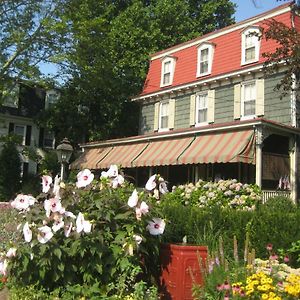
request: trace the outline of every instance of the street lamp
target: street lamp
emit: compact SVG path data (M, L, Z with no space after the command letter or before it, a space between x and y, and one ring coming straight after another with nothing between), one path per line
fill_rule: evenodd
M60 174L62 182L64 179L64 172L65 164L69 163L69 161L73 151L73 148L70 142L67 138L64 138L60 144L58 145L56 149L58 160L61 164L61 174Z

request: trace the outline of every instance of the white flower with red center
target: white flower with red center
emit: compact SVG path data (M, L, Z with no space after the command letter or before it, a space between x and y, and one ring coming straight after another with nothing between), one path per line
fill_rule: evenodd
M142 202L141 203L139 207L136 207L136 216L137 220L141 220L142 215L146 215L149 211L149 207L144 201Z
M16 198L11 202L11 206L16 209L19 210L28 210L29 208L29 206L33 205L36 201L36 199L34 197L22 194L18 194Z
M118 175L114 178L113 179L111 183L112 186L115 190L118 186L121 186L124 182L125 181L123 176L119 174L120 175Z
M84 169L84 170L79 172L77 175L77 180L76 184L77 188L85 187L90 184L93 180L94 178L94 174L88 169Z
M55 218L54 217L54 222L52 226L52 228L53 232L57 232L59 230L64 227L64 222L62 217L60 216Z
M11 258L16 256L16 253L17 249L13 247L11 249L10 247L6 254L7 259L8 258Z
M148 180L145 186L146 190L151 191L156 188L156 177L157 175L155 174L151 176Z
M135 207L137 205L138 201L138 193L136 189L135 188L128 200L128 203L127 203L129 207Z
M106 171L101 172L101 177L106 178L113 178L118 176L118 169L117 165L111 165L109 169L107 170L109 171L104 172Z
M62 209L62 205L60 199L55 197L56 198L46 199L44 202L44 208L46 212L46 216L49 217L51 212L55 213L56 212L60 212Z
M165 228L165 224L166 225L164 220L160 218L153 218L152 221L149 221L147 227L146 227L151 235L158 235L163 234Z
M44 193L48 193L49 189L50 190L52 182L52 177L48 175L43 175L42 178L42 192Z
M25 241L29 243L32 239L32 231L30 229L28 222L26 222L23 227L23 232Z
M84 219L84 215L80 212L77 217L76 222L76 229L77 233L83 232L87 233L91 232L91 226L92 224L88 221Z
M38 230L39 231L37 237L38 241L43 244L47 243L53 236L53 233L50 227L48 226L41 226L43 227L39 227Z

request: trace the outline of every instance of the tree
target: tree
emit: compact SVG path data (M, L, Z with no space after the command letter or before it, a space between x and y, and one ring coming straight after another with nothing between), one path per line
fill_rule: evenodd
M272 40L276 41L277 45L275 52L267 52L263 53L263 57L267 59L264 66L266 73L273 73L277 71L278 67L285 65L286 69L283 77L281 81L277 84L276 89L281 90L283 95L294 91L299 100L300 65L300 34L294 27L290 27L281 22L275 20L271 20L266 22L267 28L264 29L263 34L266 40ZM298 9L295 6L294 9Z
M32 82L36 82L41 80L41 73L39 69L40 64L49 62L54 63L61 62L60 57L64 48L62 45L67 45L66 41L68 36L64 34L64 30L63 22L60 18L60 11L64 6L64 0L4 0L0 2L0 22L1 26L0 37L0 97L10 93L18 79L28 79Z
M4 143L2 147L2 151L0 153L0 170L1 168L0 177L0 199L6 201L10 200L11 197L18 191L20 187L21 173L21 162L19 153L17 147L18 142L14 136L8 136L1 139Z
M135 103L131 103L130 98L137 94L141 91L148 67L149 54L223 27L233 23L234 4L228 0L215 1L211 0L159 0L155 1L143 0L118 0L114 1L100 0L77 0L71 1L64 14L65 22L72 38L72 50L68 52L66 56L67 64L64 69L66 73L70 74L70 79L65 86L64 95L47 121L54 131L73 136L73 141L83 141L82 137L87 136L91 140L124 136L138 133L137 129L139 109Z

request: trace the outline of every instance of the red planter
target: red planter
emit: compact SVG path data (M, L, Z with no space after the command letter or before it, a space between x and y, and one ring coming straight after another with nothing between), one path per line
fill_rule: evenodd
M160 257L161 265L160 287L162 296L161 300L192 300L192 287L194 283L203 284L202 272L200 265L205 268L206 264L207 252L208 250L206 246L197 246L177 244L166 244L161 247Z

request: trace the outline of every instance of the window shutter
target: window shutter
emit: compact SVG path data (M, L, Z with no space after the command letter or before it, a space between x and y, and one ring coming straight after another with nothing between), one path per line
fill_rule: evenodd
M9 133L14 133L14 123L9 123Z
M174 129L175 121L175 99L170 99L169 102L169 112L168 125L169 129Z
M31 140L31 132L32 126L28 125L26 127L26 132L25 145L30 146Z
M260 116L264 115L264 79L258 79L260 80L256 80L256 95L255 112L256 116Z
M240 84L236 84L235 86L234 84L234 119L240 119L241 115L241 86Z
M194 93L192 96L191 94L190 101L190 126L194 126L195 125L195 121L196 107L196 96Z
M43 148L44 144L44 128L40 128L39 133L39 147L42 148Z
M158 131L159 123L159 107L160 103L158 101L156 104L155 102L154 109L154 131Z
M212 123L214 122L215 106L215 90L209 90L208 93L208 112L207 119L208 123Z

